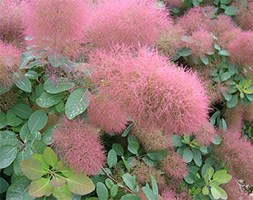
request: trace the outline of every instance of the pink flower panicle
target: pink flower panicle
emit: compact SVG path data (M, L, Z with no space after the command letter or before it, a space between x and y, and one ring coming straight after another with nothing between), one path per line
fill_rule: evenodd
M125 50L123 54L112 51L111 53L100 51L96 54L96 57L92 57L90 65L95 67L94 78L95 82L99 87L100 91L107 93L112 98L120 102L127 109L129 114L138 127L162 130L169 134L177 133L180 134L197 132L206 121L208 117L209 103L205 89L203 85L196 74L182 69L177 68L174 64L169 63L165 57L159 55L157 51L151 51L146 48L141 48L134 56ZM187 82L184 80L190 80Z
M247 8L248 9L245 9L241 8L239 13L237 15L238 20L241 27L245 30L253 30L253 2L249 2Z
M102 146L100 143L98 134L94 128L86 124L83 120L75 119L71 121L63 117L59 122L56 128L53 133L53 145L58 153L67 164L72 168L78 172L82 172L88 175L96 175L99 171L100 168L104 165L105 157L104 151Z
M20 2L16 0L2 0L0 3L0 37L3 41L17 44L20 42L24 28L23 19L23 13L25 9L25 5L24 1Z
M128 118L127 114L122 108L120 103L112 100L105 95L101 94L97 95L99 96L93 96L90 105L88 109L88 119L90 123L97 125L102 128L105 132L110 133L120 133L125 129L127 122L127 118Z
M170 151L168 156L163 160L161 162L161 168L165 173L165 175L176 180L183 180L183 178L187 175L188 171L188 167L186 163L182 160L181 156L174 152L175 151Z
M25 16L25 23L26 27L25 34L30 36L34 39L29 41L38 48L41 49L47 48L50 53L64 53L70 55L76 56L76 53L78 53L77 49L80 48L79 44L83 41L84 33L88 24L89 17L85 1L81 0L70 1L68 0L33 0L28 3Z
M21 53L17 48L10 44L4 44L4 43L0 41L0 85L1 87L8 86L6 87L11 87L13 83L13 81L12 77L13 73L17 71L17 65L19 64Z
M219 155L222 161L225 161L229 169L229 173L234 176L245 181L248 185L253 185L253 180L251 176L248 175L253 173L253 145L248 140L241 138L241 136L240 132L235 132L230 130L224 135L224 139L222 144L216 148L217 155Z
M213 38L211 34L209 32L202 29L199 30L195 32L191 35L190 40L184 43L186 47L190 48L192 51L192 55L196 57L199 57L209 53L213 51Z
M92 19L89 30L89 37L92 43L97 47L109 49L113 45L118 44L116 43L122 44L129 45L133 47L137 47L140 45L153 45L156 41L158 39L159 35L164 28L170 26L172 23L172 21L165 10L166 9L156 8L156 1L152 0L107 0L103 2L95 5L93 10Z
M227 48L230 54L230 59L235 62L237 62L243 65L246 65L250 71L253 72L253 56L252 58L253 52L253 31L248 31L246 32L240 32L242 33L236 36L233 40L228 43Z
M215 12L214 7L209 6L205 7L194 7L189 10L185 15L179 18L178 17L177 24L184 29L187 33L187 34L191 35L192 33L201 29L208 30L208 26L211 22L211 18L214 14Z

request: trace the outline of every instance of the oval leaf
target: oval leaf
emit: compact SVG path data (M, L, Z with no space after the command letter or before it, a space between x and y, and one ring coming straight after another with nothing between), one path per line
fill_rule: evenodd
M39 107L47 108L53 106L57 104L63 99L64 95L65 94L55 94L55 95L44 92L43 92L39 98L37 99L36 100L37 105L41 106Z
M31 195L32 197L36 197L49 196L52 194L54 188L50 185L50 179L42 178L41 179L34 181L32 181L30 185L28 191L30 196Z
M30 80L23 74L19 73L18 75L18 73L14 73L13 76L15 83L16 86L20 89L26 92L30 93L32 89L32 85Z
M1 147L0 148L0 169L6 168L7 167L14 161L16 157L18 152L17 147L13 146L6 145Z
M67 100L65 107L65 112L66 116L68 119L72 119L74 118L85 111L89 105L90 104L91 94L89 91L82 88L78 88L71 93Z
M63 77L55 81L50 79L47 80L44 84L44 90L49 93L52 94L56 94L66 91L70 89L74 86L73 83L69 82L70 81L66 78L63 78Z
M47 123L48 119L46 112L43 110L38 110L34 112L29 118L28 123L28 127L31 133L36 132L37 132L43 129Z

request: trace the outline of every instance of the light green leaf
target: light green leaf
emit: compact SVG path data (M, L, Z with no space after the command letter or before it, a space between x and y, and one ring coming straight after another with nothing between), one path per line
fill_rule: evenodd
M206 65L210 64L209 63L209 60L207 56L205 55L201 55L203 56L200 56L201 61Z
M33 110L27 105L23 103L17 103L12 109L17 116L23 119L28 119L31 114L32 114Z
M26 92L30 93L32 90L32 84L30 80L23 74L19 73L14 73L13 76L14 82L15 80L15 85L20 89Z
M116 152L112 149L111 149L108 154L107 161L108 164L110 168L111 168L117 164L117 156Z
M54 187L62 187L66 182L66 180L62 177L58 176L54 176L50 181L50 184Z
M140 199L137 195L133 194L127 194L123 196L122 196L120 200L140 200Z
M38 110L34 112L29 118L28 123L28 127L31 133L40 131L41 130L44 128L48 121L48 118L46 112L43 110Z
M218 170L218 172L217 170L213 176L213 180L221 184L228 183L232 178L232 176L228 174L226 170Z
M238 102L238 95L236 94L234 95L233 95L231 100L227 102L227 106L228 108L232 108L236 106Z
M177 147L181 147L183 145L182 141L182 137L178 135L174 135L176 134L172 135L172 139L173 145Z
M96 186L96 192L98 196L99 200L108 200L109 195L108 192L107 188L106 187L103 183L99 182L98 182Z
M204 174L204 179L207 184L209 181L212 177L214 173L214 169L211 167L209 168L208 168L205 175Z
M58 158L56 154L51 148L48 147L44 150L43 157L47 164L48 164L53 167L54 167L56 166L58 162Z
M117 195L118 191L118 187L115 183L115 186L114 184L110 190L110 193L111 197L115 197Z
M28 189L30 182L26 177L22 176L21 177L17 177L14 181L10 186L7 191L6 198L6 200L32 200L35 199L28 194Z
M37 106L38 104L39 106L44 108L48 108L57 104L63 99L65 95L61 93L57 94L53 95L55 94L50 94L45 92L44 91L38 99L36 99Z
M84 195L88 194L95 190L95 186L91 179L85 175L83 174L71 174L67 179L66 177L67 183L67 185L71 192L76 193L74 194Z
M216 187L211 187L211 193L214 199L220 199L221 197L221 193L220 195L219 189L218 191Z
M232 74L230 72L226 72L221 75L221 80L222 82L226 81L231 78Z
M66 91L70 90L74 85L74 84L70 82L67 78L62 77L55 81L55 80L48 79L44 84L44 90L49 93L52 94L56 94Z
M237 7L233 6L227 6L225 10L225 14L231 16L237 15L238 11Z
M91 95L91 94L87 89L86 92L84 88L78 88L71 93L68 98L65 107L65 112L66 116L68 119L72 119L74 118L85 111L88 107L90 103Z
M25 176L31 180L36 180L40 178L44 175L48 173L48 171L44 169L42 163L39 161L33 158L29 158L21 162L20 166L21 168L21 170Z
M217 53L220 55L225 56L229 56L229 52L225 50L221 50Z
M40 180L32 181L31 183L28 190L30 196L34 197L50 196L51 195L54 189L55 188L50 185L50 179L42 178L38 179Z
M2 169L8 167L15 159L17 155L18 151L16 146L5 145L5 146L0 147L0 169Z
M60 187L55 187L52 194L53 194L54 198L55 197L59 200L72 200L72 194L68 187L66 186L68 185L64 185Z
M209 194L209 190L207 186L204 186L202 189L202 194L204 195L208 195Z
M147 186L142 187L142 189L148 200L157 200L157 195L155 195L149 186L147 182L146 185Z

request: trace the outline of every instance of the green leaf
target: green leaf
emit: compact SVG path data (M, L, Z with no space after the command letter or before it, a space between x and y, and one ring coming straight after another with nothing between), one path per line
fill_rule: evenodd
M200 150L203 154L207 154L208 152L208 151L207 147L203 146L202 147L201 145Z
M216 145L220 145L222 141L222 140L221 136L217 135L219 136L216 136L212 142L212 143Z
M158 187L157 182L154 176L150 175L152 176L150 176L151 180L152 189L155 195L158 196L159 190L158 192Z
M50 180L50 184L54 187L62 187L65 183L66 185L66 181L65 178L59 176L55 176Z
M126 174L122 175L122 178L125 183L129 188L130 189L133 191L137 191L136 190L137 183L135 177L129 174L130 173L124 173Z
M9 186L9 184L4 178L0 177L0 194L5 193L7 190Z
M30 196L34 197L50 196L51 195L54 189L55 188L50 185L50 179L42 178L41 178L38 180L32 181L30 185L28 191Z
M17 116L23 119L28 119L31 114L32 114L33 110L27 105L23 103L17 103L12 109Z
M253 94L246 94L246 96L249 101L253 101Z
M172 135L172 139L173 145L177 147L181 147L183 145L182 141L182 137L178 135L174 135L176 134Z
M108 195L109 197L108 191L106 187L103 183L99 182L98 182L96 186L96 192L98 196L99 200L108 200Z
M17 155L18 151L16 146L5 145L5 146L0 147L0 169L2 169L8 167L15 159Z
M211 193L214 199L220 199L221 197L221 195L219 191L216 187L211 187Z
M124 155L124 148L122 147L123 146L117 143L115 143L112 145L112 149L116 152L117 155L122 156Z
M21 168L21 170L25 176L31 180L36 180L40 178L44 175L48 173L43 167L42 163L37 160L33 158L29 158L21 162L20 166Z
M185 181L189 184L193 184L195 181L195 175L192 173L187 173L189 174L185 177L184 178Z
M204 179L207 184L209 181L209 179L210 181L214 173L214 169L211 167L209 168L208 168L204 176Z
M157 161L161 161L162 160L168 155L168 151L166 150L155 150L157 151L148 152L147 155L150 159Z
M140 200L140 199L137 195L133 194L127 194L123 196L122 196L120 200Z
M28 63L33 59L34 59L35 56L33 51L26 51L28 52L24 52L21 57L21 60L19 64L19 68L27 68Z
M131 123L124 131L122 134L122 137L126 137L130 131L131 131L133 127L133 123Z
M190 163L191 162L193 158L193 154L191 150L189 148L185 148L183 152L183 159L186 163Z
M209 60L207 56L205 55L201 55L203 56L200 56L201 61L206 65L210 64L209 63Z
M56 81L49 79L44 83L44 90L49 93L52 94L56 94L66 91L70 90L74 85L74 84L70 82L67 78L62 77L58 79L56 80L58 81Z
M213 180L221 184L228 183L232 178L232 176L226 173L228 172L225 170L218 170L218 172L217 170L213 176Z
M134 154L137 154L139 149L139 143L136 141L131 141L129 142L127 147L130 152Z
M46 131L43 132L42 137L42 141L47 145L51 145L53 142L53 138L52 134L55 127L55 125L51 125L53 126L49 126L46 130Z
M117 195L118 191L118 187L115 183L115 186L114 184L110 190L110 193L111 197L115 197Z
M64 185L60 187L54 187L53 193L52 193L54 197L55 197L60 200L72 200L72 194L68 187L66 186L68 185Z
M28 194L28 189L30 182L26 177L22 176L21 177L17 177L14 181L10 186L7 191L6 198L6 200L32 200L35 199Z
M209 195L209 190L207 186L204 186L202 189L202 194L205 195Z
M0 95L5 93L8 92L11 88L11 86L4 85L0 83Z
M202 157L200 151L197 149L192 149L193 154L193 158L196 165L199 167L202 165Z
M85 111L89 105L90 104L91 94L89 91L82 88L78 88L71 93L68 98L65 107L65 112L66 116L68 119L72 119L74 118Z
M107 178L105 181L106 186L110 189L111 189L113 185L115 185L113 181L111 179Z
M238 11L237 7L233 6L228 6L227 8L226 6L225 13L226 15L233 16L237 14L238 12Z
M7 126L5 113L3 113L0 109L0 129L5 127L6 126Z
M18 143L17 135L14 133L10 131L0 131L0 147L7 145L14 146L16 146Z
M44 91L38 99L36 99L37 106L38 104L39 106L44 108L48 108L57 104L63 99L65 95L61 93L59 94L50 94L45 92Z
M225 50L220 50L218 53L219 55L224 56L229 56L229 52Z
M22 90L29 93L32 91L32 84L30 80L23 74L19 73L14 73L13 76L13 78L15 82L14 82L17 87Z
M48 147L44 150L43 157L47 164L48 164L54 168L54 166L55 168L58 162L58 158L56 154L51 148Z
M181 48L178 52L179 55L183 57L187 57L191 55L192 51L191 49L187 48L183 47L185 48Z
M227 102L227 106L228 108L232 108L236 106L238 102L238 95L236 94L234 95L233 95L231 100Z
M43 110L38 110L34 112L29 118L28 123L28 127L31 133L40 131L41 130L44 128L48 121L48 118L46 112Z
M231 78L232 74L230 72L226 72L221 75L221 80L222 82L226 81Z
M21 134L19 134L21 139L22 139L23 142L27 142L30 135L30 131L28 127L28 123L26 122L21 128L20 133Z
M95 186L91 179L85 175L83 174L78 174L72 173L71 175L66 178L67 182L67 185L71 192L76 193L74 194L84 195L88 194L95 190Z
M50 64L54 67L59 67L65 64L65 59L62 55L58 54L52 54L48 56L48 60Z
M142 186L142 189L148 200L157 200L157 195L155 195L149 186L147 182L146 184L143 188Z
M111 149L108 154L107 161L108 164L110 168L111 168L117 164L117 156L116 152L112 149Z

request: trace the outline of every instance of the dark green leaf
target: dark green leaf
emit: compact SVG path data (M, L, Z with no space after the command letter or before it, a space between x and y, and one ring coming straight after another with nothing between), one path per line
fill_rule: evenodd
M131 141L129 142L127 147L130 152L134 154L137 154L139 149L139 143L136 141Z
M63 99L65 95L61 93L59 94L50 94L45 92L44 91L38 99L36 99L37 106L38 104L39 106L44 108L48 108L57 104Z
M7 145L0 147L0 169L6 168L7 167L14 161L16 157L18 152L17 147L8 145Z
M117 155L122 156L124 155L124 148L122 147L123 146L117 143L115 143L112 145L112 149L116 152Z
M0 177L0 196L1 194L6 192L9 186L9 184L4 178Z
M168 151L166 150L155 150L157 151L149 152L148 151L147 156L151 159L156 161L160 161L164 159L168 154Z
M74 85L74 84L70 82L67 78L61 77L63 78L60 78L56 81L49 79L44 83L44 90L49 93L52 94L56 94L66 91L70 90Z
M48 118L46 112L43 110L38 110L34 112L29 118L28 123L28 127L31 133L40 131L41 130L44 128L48 121Z
M108 154L107 161L108 164L110 168L111 168L117 164L117 156L116 152L112 149L111 149Z
M17 103L12 109L17 116L23 119L28 119L31 114L32 114L33 110L27 105L23 103Z
M32 84L30 80L23 74L19 73L15 73L13 74L13 78L15 81L15 85L20 89L26 92L30 93L32 89Z
M108 195L109 197L108 191L106 187L103 183L99 182L98 182L96 186L96 190L99 200L108 200Z
M193 154L191 150L189 148L185 148L183 152L183 159L186 163L190 163L191 162L193 158Z

